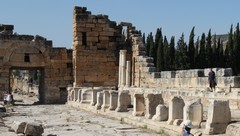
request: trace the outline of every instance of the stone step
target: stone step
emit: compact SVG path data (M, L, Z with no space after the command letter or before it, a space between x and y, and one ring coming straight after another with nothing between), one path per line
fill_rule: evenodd
M156 70L156 68L154 67L142 67L143 72L155 72Z
M154 63L152 63L142 62L141 65L143 67L154 67Z

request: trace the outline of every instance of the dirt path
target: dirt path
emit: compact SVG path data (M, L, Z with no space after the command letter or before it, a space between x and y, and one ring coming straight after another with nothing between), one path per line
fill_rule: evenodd
M144 131L144 130L125 124L121 124L121 121L113 120L103 117L84 111L80 111L72 108L65 105L30 105L37 99L24 96L18 96L14 95L15 99L19 100L23 100L23 102L16 102L17 105L13 107L14 112L8 113L8 117L3 117L4 124L0 124L0 136L16 136L16 134L12 132L9 132L6 126L10 126L15 121L38 122L44 125L44 132L43 136L155 136L160 135L153 133Z

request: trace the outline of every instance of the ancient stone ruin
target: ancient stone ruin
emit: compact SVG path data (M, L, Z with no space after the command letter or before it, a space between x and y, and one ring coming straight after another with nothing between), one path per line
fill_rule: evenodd
M73 47L71 51L64 48L54 48L51 41L39 36L23 35L13 34L13 25L0 25L0 32L0 62L1 66L0 71L1 78L0 83L0 89L11 89L9 83L10 70L14 68L25 69L38 69L42 71L41 84L39 89L40 99L43 103L60 103L67 99L67 105L79 108L114 118L126 123L132 124L141 127L151 129L157 132L161 129L161 133L166 133L170 135L178 135L182 132L182 128L181 124L186 120L191 120L194 126L192 132L197 135L201 133L206 135L219 134L237 135L234 131L239 132L240 126L230 122L239 119L240 115L233 115L232 112L239 110L240 80L240 76L233 76L231 68L216 68L212 69L216 72L217 86L215 92L210 92L208 82L208 75L209 69L195 69L157 72L153 62L153 58L145 56L145 46L141 34L131 23L125 22L117 23L111 20L105 15L92 15L90 11L85 7L75 7L73 13Z
M208 75L209 69L195 69L185 70L156 72L152 57L145 56L145 46L140 33L131 23L123 22L117 23L109 20L108 16L104 15L93 15L84 7L75 7L73 14L73 60L74 82L73 86L68 88L68 105L105 115L142 127L143 126L153 130L158 131L159 127L169 134L174 135L181 133L181 125L184 120L191 120L194 126L193 133L197 134L222 134L226 132L227 127L231 122L231 110L239 110L239 98L240 77L236 76L232 76L232 72L231 68L216 68L212 69L216 72L218 86L214 92L210 92L208 85ZM229 127L228 131L234 131L233 127Z

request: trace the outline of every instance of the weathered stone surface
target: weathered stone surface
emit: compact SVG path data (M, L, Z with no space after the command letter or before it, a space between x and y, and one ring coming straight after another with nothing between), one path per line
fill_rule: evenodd
M97 102L95 106L96 110L97 110L101 109L101 107L103 103L103 92L97 92Z
M25 128L27 123L25 122L14 121L12 125L11 126L11 127L17 135L19 133L24 133Z
M161 78L175 78L176 72L174 71L161 71Z
M231 114L229 106L229 101L227 100L210 100L210 104L208 110L208 116L206 126L205 133L210 134L221 134L225 133L227 126L231 119Z
M184 107L184 116L183 120L185 121L186 120L191 120L193 125L199 127L201 122L202 122L203 118L203 105L201 104L201 100L199 97L198 99L194 99L186 103L186 105Z
M103 93L103 103L101 107L104 111L106 109L109 108L110 104L110 95L109 90L104 90Z
M142 94L134 94L134 104L133 109L134 107L133 111L133 115L136 116L144 116L146 111L145 110L145 102L144 95Z
M156 108L156 113L153 117L152 120L159 121L167 121L168 119L168 113L169 115L168 111L168 107L162 104L159 104Z
M183 108L185 104L184 103L183 99L179 96L175 96L171 97L169 104L169 116L168 121L167 123L171 125L175 119L183 119Z
M178 126L183 122L183 119L175 119L173 123L173 125Z
M118 105L115 111L120 112L126 112L129 110L127 108L130 103L131 105L131 98L128 91L122 91L118 93Z
M161 94L144 94L145 102L145 107L146 105L145 111L146 109L145 116L147 119L151 119L156 113L156 108L159 104L163 104L163 99Z
M110 103L109 110L115 110L117 108L118 98L118 92L116 91L110 91Z
M226 132L226 136L239 136L240 132L240 123L232 123L234 124L229 124L227 127Z
M30 135L33 136L41 136L44 132L44 130L41 124L35 123L27 123L25 128L24 133L26 136Z

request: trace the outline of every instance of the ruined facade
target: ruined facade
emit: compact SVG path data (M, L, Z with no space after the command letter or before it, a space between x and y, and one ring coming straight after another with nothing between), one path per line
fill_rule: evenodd
M229 68L216 68L212 69L216 72L217 86L215 92L210 92L208 86L208 75L209 69L199 69L185 70L156 72L152 57L145 56L145 47L141 35L131 23L122 22L118 24L109 20L107 15L93 15L83 7L75 7L74 11L73 26L73 53L74 75L74 86L68 88L68 105L80 108L115 118L128 123L143 127L143 126L158 131L159 127L171 135L177 135L182 132L181 124L185 120L190 119L193 121L194 129L197 128L196 133L201 132L205 134L218 134L228 132L226 128L230 121L231 115L228 111L240 109L240 103L239 99L240 93L240 77L236 76L232 76L232 70ZM214 103L208 100L228 99L223 107L218 106L218 102ZM227 114L222 114L215 118L218 113L215 111L223 111ZM128 27L123 34L123 26ZM208 115L203 114L208 111ZM219 122L224 125L219 126ZM218 131L221 126L222 130Z
M39 95L40 102L45 103L65 103L67 96L66 89L68 85L72 83L73 80L72 75L72 51L65 48L56 48L52 47L52 42L43 37L39 36L25 35L20 35L13 32L14 25L1 25L0 28L0 66L0 73L1 77L0 80L0 84L1 96L4 91L12 91L10 84L10 80L12 77L12 73L11 73L13 69L26 70L36 69L41 71L41 75L40 82L39 91L40 97Z

